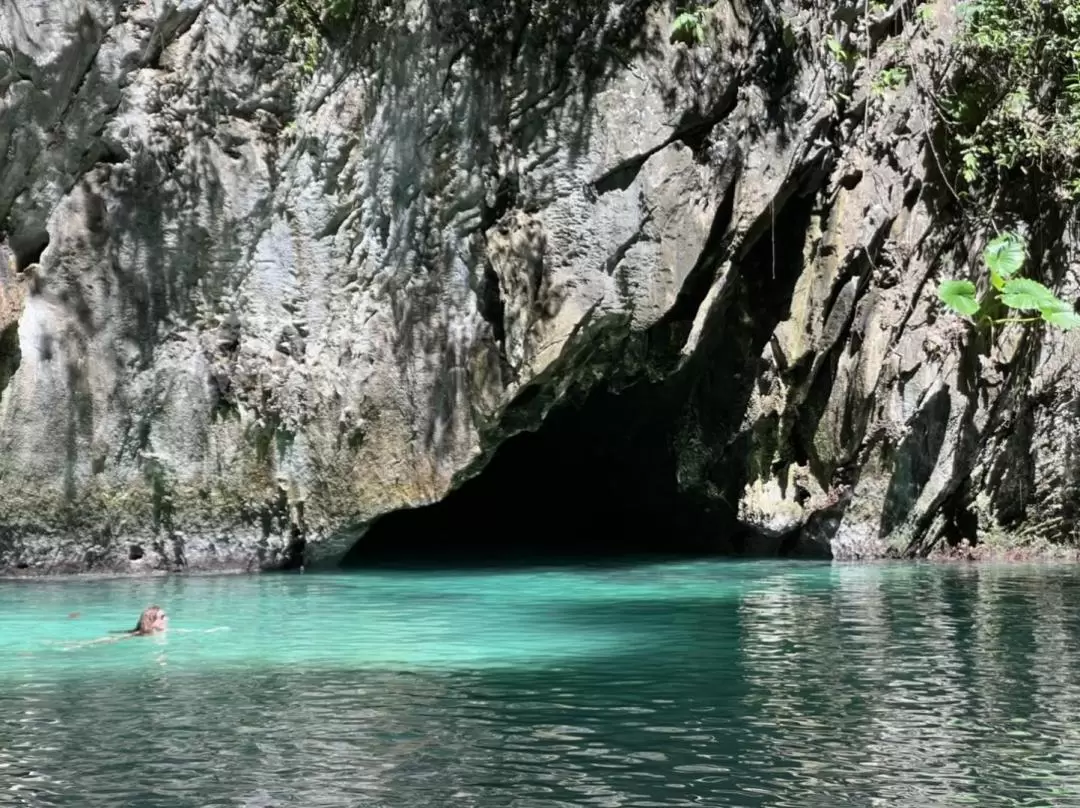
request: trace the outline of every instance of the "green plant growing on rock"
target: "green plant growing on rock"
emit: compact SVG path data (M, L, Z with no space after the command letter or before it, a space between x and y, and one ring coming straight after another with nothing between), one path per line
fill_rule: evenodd
M670 38L671 42L682 42L690 46L700 44L704 39L703 20L703 13L699 8L691 11L683 11L678 14L673 21Z
M950 127L963 179L975 191L991 191L1024 174L1038 173L1062 199L1076 199L1078 189L1073 179L1080 169L1080 0L969 0L958 5L960 28L956 46L960 64L950 98Z
M1004 232L990 241L983 251L983 262L989 275L990 285L987 296L980 302L975 284L969 280L947 279L938 286L938 296L945 305L955 312L976 322L985 322L995 326L1012 323L1026 323L1042 321L1063 330L1069 330L1080 325L1080 317L1069 304L1061 300L1048 288L1035 280L1018 276L1027 258L1026 240L1015 232ZM990 314L998 302L1011 311L1008 317L996 318Z
M849 49L842 45L838 39L834 37L830 37L826 39L826 45L834 58L839 62L849 67L854 65L857 62L859 54L855 51Z
M293 25L301 27L319 27L325 25L338 25L343 24L351 18L356 8L356 0L284 0L283 6Z
M326 40L335 27L344 26L352 18L356 8L356 0L286 0L282 5L284 9L293 51L300 64L301 72L305 75L312 75L324 52Z
M905 84L908 78L908 72L906 67L891 67L882 70L875 78L871 85L871 92L877 96L883 96L887 90L898 88Z
M355 8L355 0L324 0L324 13L326 17L331 23L338 24L344 24L352 15Z

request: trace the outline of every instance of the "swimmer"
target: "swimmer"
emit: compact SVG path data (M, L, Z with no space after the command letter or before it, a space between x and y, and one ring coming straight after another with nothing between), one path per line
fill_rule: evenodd
M168 619L165 611L159 605L152 605L143 610L134 629L111 632L112 636L71 644L65 644L66 650L102 643L107 643L133 637L148 636L164 633L168 626Z
M130 635L143 636L164 632L167 628L167 616L164 610L157 605L151 605L143 611L134 629L130 631Z
M135 637L156 635L165 633L168 628L168 618L164 609L157 605L151 605L142 612L134 629L113 631L111 636L80 642L63 644L64 650L70 650L91 645L114 642L124 639ZM231 630L227 625L208 629L169 629L170 632L189 633L213 633Z

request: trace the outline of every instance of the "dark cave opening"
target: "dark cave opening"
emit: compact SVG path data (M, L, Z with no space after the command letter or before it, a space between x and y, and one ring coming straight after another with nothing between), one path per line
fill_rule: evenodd
M9 245L15 258L15 270L20 273L40 261L42 255L50 242L50 235L45 229L24 233L18 233L11 236Z
M518 434L501 445L485 468L439 503L389 514L376 521L345 557L342 566L454 564L573 563L587 559L677 558L734 552L725 520L677 488L676 460L670 432L674 419L667 409L665 390L642 383L619 394L596 389L579 406L563 405L550 413L538 431Z
M754 388L758 384L762 352L780 321L789 316L793 290L803 265L804 240L814 205L812 196L793 187L787 204L762 216L761 233L738 260L738 274L729 285L724 316L715 316L703 331L694 361L657 383L642 380L618 392L599 386L577 404L565 403L550 412L536 431L519 434L501 444L484 469L437 504L391 513L377 520L347 554L342 566L543 564L710 556L805 556L801 527L779 537L740 523L732 507L747 481L752 432L742 427ZM717 226L693 282L667 317L653 328L647 342L652 360L666 362L667 344L680 344L707 290L723 247ZM703 474L688 491L680 486L676 448L684 416L690 415L709 447ZM532 407L526 391L506 415L508 421ZM724 204L717 222L727 221L730 198ZM789 462L792 448L778 447Z

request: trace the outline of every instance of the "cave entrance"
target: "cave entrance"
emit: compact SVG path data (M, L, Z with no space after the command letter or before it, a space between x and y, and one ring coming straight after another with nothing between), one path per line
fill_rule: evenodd
M346 555L342 566L553 564L603 560L698 556L733 552L719 516L678 490L671 426L676 421L659 386L642 383L619 394L596 389L578 406L564 404L551 412L537 431L518 434L502 444L482 471L438 503L382 516Z

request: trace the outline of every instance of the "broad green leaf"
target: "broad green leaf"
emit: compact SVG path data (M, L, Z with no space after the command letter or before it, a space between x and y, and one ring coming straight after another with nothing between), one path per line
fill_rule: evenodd
M1077 314L1072 306L1058 299L1055 304L1042 307L1041 311L1042 317L1046 322L1063 330L1069 330L1073 328L1080 327L1080 314Z
M701 28L701 20L699 14L694 12L684 11L675 17L672 27L672 38L677 41L682 41L688 44L696 44L702 41L703 35Z
M1036 281L1026 278L1016 278L1007 281L1002 289L1001 300L1006 306L1023 311L1036 311L1048 306L1053 306L1060 302L1051 290Z
M984 260L990 271L1007 280L1017 273L1023 266L1026 256L1026 245L1023 238L1012 232L1004 232L990 241L984 251Z
M992 286L999 292L1003 290L1005 283L1005 279L1000 276L997 272L990 270L990 278Z
M938 297L950 308L962 315L970 317L974 316L979 310L979 304L976 298L976 286L969 280L945 280L938 285Z

